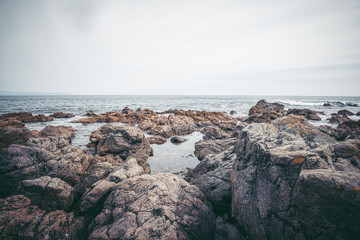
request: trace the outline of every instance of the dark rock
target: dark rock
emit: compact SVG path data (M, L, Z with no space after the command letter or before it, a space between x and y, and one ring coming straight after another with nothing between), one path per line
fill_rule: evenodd
M231 151L226 151L219 154L210 154L205 157L193 170L189 170L186 175L185 179L193 185L197 186L207 197L207 198L212 204L214 208L214 212L218 215L221 215L226 213L230 213L231 201L231 186L230 175L233 170L233 166L235 158L235 154L231 154Z
M339 110L338 113L338 115L349 116L356 115L352 112L347 110Z
M331 123L341 123L346 121L350 121L351 119L346 115L333 114L332 113L331 118L326 119Z
M146 173L150 173L150 168L147 162L150 152L150 144L143 132L139 129L129 126L119 126L105 125L92 132L90 137L90 141L95 144L95 154L102 156L109 154L116 155L120 157L124 160L131 158L135 158L139 165L143 167Z
M175 136L171 138L170 141L175 144L177 144L182 143L187 141L188 139L183 138L178 136Z
M250 108L249 112L249 116L247 119L243 120L248 123L254 123L269 122L280 117L283 117L285 114L284 107L285 106L278 103L270 103L263 99L259 101L258 101L256 105Z
M359 234L360 212L353 209L360 209L360 202L357 190L360 183L360 170L352 163L351 158L347 159L341 158L338 150L334 153L334 146L337 142L310 125L301 117L290 116L274 120L271 124L251 124L245 127L237 139L235 150L237 157L235 164L235 172L231 175L232 187L232 214L245 232L252 239L349 239L356 238Z
M199 158L197 159L201 160L206 156L210 154L217 154L225 151L230 149L230 152L234 146L235 140L236 139L225 139L223 140L214 140L200 141L195 144L195 155Z
M37 131L30 131L29 129L25 128L17 128L7 127L5 128L0 130L0 152L11 145L12 144L25 144L30 138L37 137L39 136Z
M238 230L236 226L225 221L224 220L223 218L219 216L216 220L215 240L243 240L247 239L245 237L241 235L240 231Z
M215 217L207 203L205 197L198 188L189 184L183 180L172 174L159 174L155 175L144 175L128 179L114 186L110 194L106 199L103 210L93 221L89 228L91 233L88 239L101 239L105 238L114 239L148 239L152 238L156 239L160 238L165 239L213 239L215 226Z
M328 107L329 106L333 106L329 103L325 103L322 105Z
M17 113L10 113L0 116L0 120L8 120L12 118L20 121L24 123L35 122L44 122L51 121L54 119L50 116L40 115L33 116L31 113L23 112L19 112Z
M357 114L356 112L356 116L360 116L360 110Z
M237 113L235 110L231 110L230 113L230 115L233 115Z
M51 115L50 116L54 118L70 118L75 117L75 115L71 113L55 112L57 113L55 113Z
M230 134L227 133L218 127L214 126L209 126L205 127L200 131L205 135L203 136L204 140L210 140L221 139L225 139L230 138Z
M360 135L360 120L357 121L351 120L347 121L345 121L340 123L337 127L337 131L339 136L338 140L342 140L350 138L351 139L359 139Z
M146 138L149 140L150 144L157 144L159 145L165 143L167 141L166 138L159 136L154 136Z
M98 115L94 113L93 110L89 110L88 112L87 110L87 113L81 116L86 116L91 117L96 116Z
M32 203L40 207L41 209L50 211L53 210L67 210L72 203L74 198L74 189L65 182L58 178L52 178L48 176L44 176L42 177L30 180L23 180L21 184L22 191L21 192L29 198L30 198Z
M31 201L22 195L16 195L4 199L0 199L0 238L3 239L77 239L77 235L82 229L81 221L75 218L74 213L66 213L59 210L47 213L36 206L31 205Z
M315 110L305 109L290 109L287 111L287 115L293 114L299 116L303 116L307 119L310 120L319 121L322 119L316 114L320 112L313 111Z

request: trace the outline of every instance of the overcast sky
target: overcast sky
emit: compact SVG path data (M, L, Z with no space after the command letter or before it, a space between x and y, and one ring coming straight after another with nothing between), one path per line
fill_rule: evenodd
M0 91L11 91L83 94L205 94L258 95L360 95L360 0L238 1L194 1L163 1L67 0L0 0Z

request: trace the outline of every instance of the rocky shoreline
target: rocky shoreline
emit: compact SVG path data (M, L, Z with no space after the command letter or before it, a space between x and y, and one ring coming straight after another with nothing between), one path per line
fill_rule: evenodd
M249 110L247 118L236 118L229 114L220 112L172 110L157 113L149 109L134 110L126 108L119 112L110 112L99 114L89 111L82 118L73 121L84 124L105 123L91 134L87 150L71 146L71 140L77 130L64 126L47 126L42 131L28 130L23 123L43 121L51 121L55 118L72 118L74 114L58 112L48 116L25 113L11 113L0 116L0 239L235 239L356 239L360 234L360 122L347 117L356 113L341 111L333 114L329 122L338 124L336 128L329 126L314 127L307 121L319 121L321 113L308 109L284 109L283 105L261 100ZM194 169L188 169L184 177L169 173L148 174L152 171L147 161L152 152L150 144L164 144L167 140L179 145L186 140L186 136L196 131L203 133L203 139L195 144L195 155L200 161ZM106 123L121 122L125 126L113 126Z

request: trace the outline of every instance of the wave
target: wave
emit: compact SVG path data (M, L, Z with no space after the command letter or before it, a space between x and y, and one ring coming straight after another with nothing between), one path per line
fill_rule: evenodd
M335 101L328 101L327 103L333 106L344 107L346 106L351 107L357 107L360 105L358 104L353 102L349 102Z
M325 103L323 102L306 102L290 100L280 100L282 101L277 101L281 104L291 105L296 106L321 106Z
M359 105L358 103L350 102L334 101L318 102L306 102L290 100L280 100L282 101L278 101L278 103L295 106L323 106L326 102L326 104L330 104L331 106L344 107L359 107Z

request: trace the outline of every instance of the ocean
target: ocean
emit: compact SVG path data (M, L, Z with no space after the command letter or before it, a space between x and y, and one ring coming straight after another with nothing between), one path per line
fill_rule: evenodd
M75 136L72 140L72 145L86 149L86 144L89 143L89 137L92 132L105 123L100 123L90 124L86 126L80 123L71 123L71 121L81 118L88 110L92 110L97 114L112 111L120 111L126 106L135 110L139 108L143 109L148 108L154 111L159 112L171 109L196 110L219 111L228 113L232 110L236 111L235 116L247 116L249 109L261 99L265 99L270 102L276 102L284 105L285 109L294 108L307 108L318 111L324 112L324 115L318 115L323 119L317 122L311 121L313 125L330 124L325 120L330 117L332 113L345 109L355 113L360 112L360 97L318 97L284 96L172 96L167 96L163 95L159 96L105 96L67 95L55 96L0 96L0 115L11 112L28 112L34 114L43 114L47 115L57 112L61 112L72 113L76 115L74 118L64 119L54 119L54 121L41 123L27 123L26 127L32 130L40 130L48 125L61 125L70 126L78 130ZM196 132L185 137L189 140L181 145L174 145L169 141L162 145L152 145L154 152L154 156L148 159L152 173L165 172L170 172L174 173L183 171L188 167L192 168L196 166L199 161L194 155L194 143L202 139L202 133ZM330 103L331 107L325 107L323 103ZM360 118L357 116L350 116L355 120ZM123 123L110 123L114 125L123 125Z

